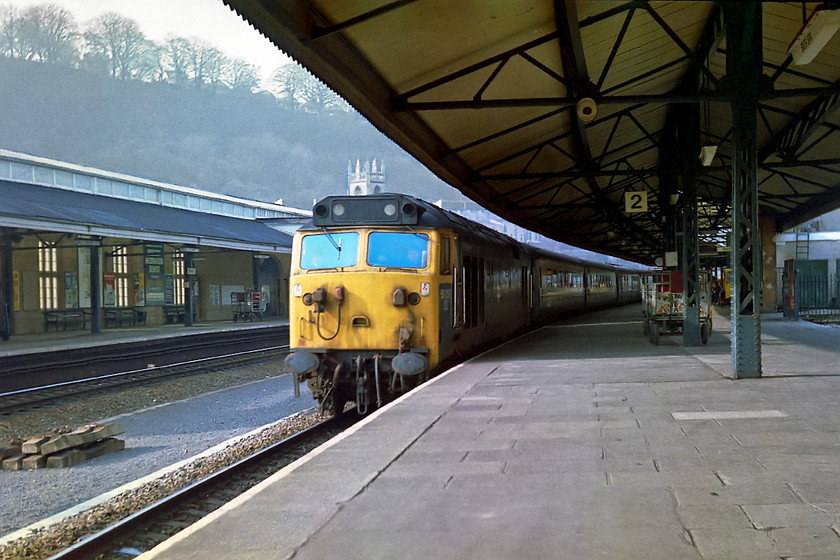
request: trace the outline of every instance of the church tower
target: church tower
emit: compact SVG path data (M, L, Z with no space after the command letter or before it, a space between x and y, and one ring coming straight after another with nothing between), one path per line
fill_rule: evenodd
M347 194L355 196L362 196L372 194L378 194L386 192L384 172L384 162L378 162L374 159L372 163L366 161L363 167L358 159L355 164L355 170L351 162L348 163L348 183Z

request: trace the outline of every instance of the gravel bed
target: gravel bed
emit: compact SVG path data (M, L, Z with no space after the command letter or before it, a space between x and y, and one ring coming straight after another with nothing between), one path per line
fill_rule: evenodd
M123 391L37 412L30 412L0 420L0 438L35 436L60 426L80 426L89 423L115 421L125 426L126 449L64 469L39 469L28 471L0 471L0 535L4 535L131 482L135 482L165 467L199 454L220 443L270 424L271 428L143 486L63 521L58 525L38 530L27 537L0 546L0 558L46 558L57 550L214 470L227 465L261 447L275 442L321 418L311 408L313 402L309 396L293 399L290 377L282 372L282 360L263 363Z

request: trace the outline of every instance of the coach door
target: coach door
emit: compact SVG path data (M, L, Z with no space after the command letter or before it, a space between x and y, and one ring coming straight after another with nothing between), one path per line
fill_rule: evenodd
M462 259L463 254L460 237L455 237L454 250L455 264L453 268L453 308L452 323L453 327L456 331L460 331L464 327L465 307L465 282L464 278L465 272Z
M466 328L471 328L483 325L484 313L484 295L485 289L484 258L468 255L463 255L463 289L464 301L463 326Z

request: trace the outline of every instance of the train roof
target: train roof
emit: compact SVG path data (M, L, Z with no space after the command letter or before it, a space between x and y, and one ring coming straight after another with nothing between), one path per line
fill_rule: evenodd
M313 218L311 223L307 223L301 230L317 229L329 227L356 227L363 226L439 228L451 229L459 233L473 235L497 243L512 245L518 247L522 245L508 236L416 197L397 193L360 196L342 195L330 196L316 203L313 209Z
M507 246L531 258L546 258L586 267L614 271L641 272L631 268L585 260L549 251L525 244L497 231L428 202L410 195L395 193L360 196L344 195L329 196L316 203L313 209L313 220L299 229L303 231L332 227L365 227L369 226L398 227L440 228L451 229L460 234L475 236L495 244Z

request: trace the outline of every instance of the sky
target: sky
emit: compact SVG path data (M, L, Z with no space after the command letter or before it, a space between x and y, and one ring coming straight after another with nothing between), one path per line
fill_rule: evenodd
M0 4L16 6L20 9L35 5L50 3L61 7L72 13L81 27L85 27L88 21L102 14L110 11L119 13L136 21L145 35L156 42L162 42L169 33L185 37L196 37L206 41L222 51L230 58L239 58L260 67L263 76L268 76L278 67L291 62L284 54L219 0L0 0Z

